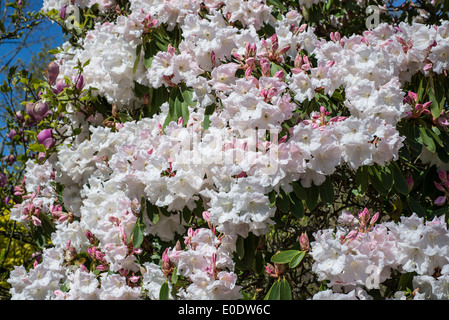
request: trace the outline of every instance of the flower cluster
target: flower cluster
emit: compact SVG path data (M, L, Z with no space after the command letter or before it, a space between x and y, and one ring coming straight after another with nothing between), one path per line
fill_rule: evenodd
M320 292L315 298L328 298L329 294L346 295L354 290L379 289L381 284L391 277L394 271L402 273L416 273L412 281L415 291L413 299L448 299L447 284L449 267L448 250L449 233L443 216L427 222L415 214L409 217L402 217L398 223L392 222L386 222L375 224L378 218L378 213L370 217L370 212L366 209L358 213L357 217L347 212L340 216L337 230L330 229L318 231L315 235L315 240L311 244L311 254L315 260L312 268L321 280L328 280L332 290L326 293ZM395 293L395 298L404 298L404 291Z
M220 300L227 299L234 300L242 297L240 291L241 287L236 285L237 277L235 273L227 271L234 269L234 263L232 259L232 254L235 250L235 238L225 235L218 237L215 234L215 227L194 230L190 228L185 239L186 250L179 250L175 247L173 250L167 249L166 256L163 265L164 271L169 272L175 267L180 275L188 279L191 283L186 289L179 292L179 297L183 299L202 300ZM205 212L205 215L209 216L209 212Z

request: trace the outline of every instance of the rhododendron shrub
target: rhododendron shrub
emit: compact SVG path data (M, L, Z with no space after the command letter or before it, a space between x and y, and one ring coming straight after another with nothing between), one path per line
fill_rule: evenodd
M355 18L369 19L365 0L352 4L316 1L145 1L44 1L42 10L69 33L70 39L54 52L55 59L47 68L47 81L34 81L19 75L37 93L35 101L27 101L25 121L32 124L26 133L31 141L23 158L25 172L20 186L15 186L11 219L25 225L35 238L39 249L32 266L16 266L9 277L11 299L408 299L448 299L449 270L449 234L447 228L449 192L449 115L446 102L449 49L449 23L445 15L423 14L406 20L398 15L389 17L387 4L377 3L383 22L369 30ZM434 2L444 13L447 6Z

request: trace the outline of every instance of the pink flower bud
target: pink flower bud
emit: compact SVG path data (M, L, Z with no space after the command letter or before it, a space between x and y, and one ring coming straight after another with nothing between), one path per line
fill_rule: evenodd
M413 177L410 175L408 176L407 177L407 182L409 189L410 192L413 189L414 183Z
M32 218L31 216L34 225L36 226L40 226L41 224L41 220L37 217L33 215Z
M423 68L424 71L428 71L432 70L433 66L430 62L429 64L426 64Z
M204 211L202 214L204 220L208 222L210 221L210 213L208 211Z
M35 123L39 123L49 114L50 114L48 102L43 102L39 101L35 103L28 102L26 105L26 112L31 118Z
M232 55L235 59L240 61L241 59L242 61L242 56L235 52L235 51L231 53L233 54Z
M279 80L284 81L285 75L284 71L283 70L279 70L281 71L276 72L274 76L275 78L276 76Z
M439 170L438 173L438 175L441 181L445 181L448 180L446 174L444 170Z
M175 47L173 47L170 43L168 46L167 52L172 55L174 55L176 51Z
M379 212L376 212L373 216L370 221L370 225L374 225L377 221L379 217Z
M306 233L302 233L299 240L301 249L303 251L308 251L310 249L310 245L308 237Z
M269 76L270 74L270 63L267 58L263 58L260 60L260 64L262 71L263 76Z
M96 270L101 271L106 271L110 268L106 265L98 265L96 268Z
M281 54L285 53L289 51L291 47L290 45L286 46L285 46L279 50L279 54Z
M0 188L2 188L7 184L8 180L7 176L2 172L0 172Z
M346 235L347 236L343 239L351 241L355 239L358 235L358 231L356 230L352 230Z
M444 204L446 201L446 197L444 196L439 196L434 202L435 205L440 206L444 205Z
M52 129L45 129L41 131L37 136L38 143L44 145L45 148L48 149L54 144L54 139L52 135Z
M63 21L65 19L66 15L67 5L66 5L62 6L62 7L60 11L60 17Z
M439 191L443 191L444 193L445 189L440 183L439 183L435 181L434 180L434 184Z
M363 223L366 222L370 218L370 214L368 209L366 208L364 208L364 210L360 212L359 213L358 218L359 216L359 220Z
M54 93L58 94L56 93L60 93L65 89L63 88L69 87L65 82L65 80L61 79L60 79L56 81L56 87L55 85L56 92Z
M13 129L7 134L8 138L12 139L17 135L17 131L14 129Z
M76 89L79 91L81 91L83 89L84 85L84 79L83 75L80 75L76 77L74 82L75 84Z
M48 81L52 86L56 81L56 79L59 74L59 66L56 62L52 61L47 67L46 72L46 76Z

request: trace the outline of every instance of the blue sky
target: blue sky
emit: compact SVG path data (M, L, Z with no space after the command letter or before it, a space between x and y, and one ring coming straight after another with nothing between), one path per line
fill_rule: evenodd
M49 43L53 49L62 44L63 40L63 36L61 28L56 24L46 19L38 28L31 33L28 39L32 44L20 50L20 51L9 65L13 65L17 59L21 59L23 61L28 62L33 54L41 51L42 46L44 42ZM0 58L11 52L19 45L20 40L18 41L6 41L0 44ZM39 11L42 6L43 0L28 0L31 5L31 11ZM10 59L11 55L2 58L3 64Z

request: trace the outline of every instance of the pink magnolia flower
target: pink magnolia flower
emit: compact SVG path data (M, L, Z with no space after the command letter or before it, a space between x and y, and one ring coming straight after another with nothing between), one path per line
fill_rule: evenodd
M49 104L46 102L39 101L35 103L30 102L26 104L26 112L36 124L42 121L45 117L51 113L51 111L49 111Z
M52 132L52 129L45 129L41 131L37 136L38 143L44 145L45 148L48 149L54 144L54 140Z

